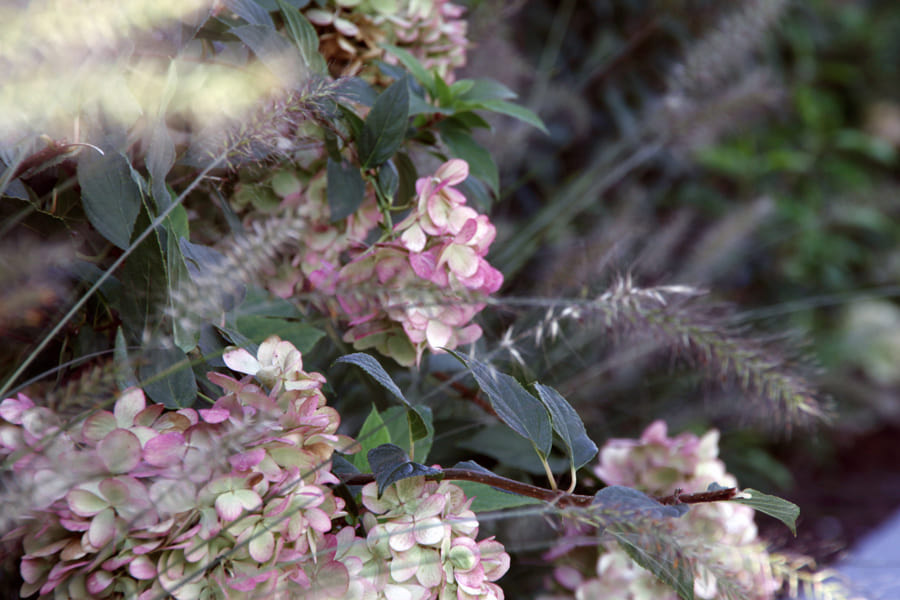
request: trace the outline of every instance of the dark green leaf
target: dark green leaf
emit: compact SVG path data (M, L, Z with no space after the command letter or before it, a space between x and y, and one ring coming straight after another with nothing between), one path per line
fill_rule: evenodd
M337 80L334 90L336 95L340 98L367 106L371 106L378 97L371 85L363 79L358 77L343 77Z
M513 117L533 126L549 136L549 133L541 119L532 111L522 106L508 102L504 100L486 100L479 103L480 107L487 110Z
M399 177L398 188L395 198L397 203L402 205L409 201L416 195L415 184L418 175L414 164L406 153L401 152L396 154L392 160L396 165Z
M157 312L168 296L168 283L166 271L166 265L157 230L154 234L148 236L134 248L128 258L120 268L118 274L123 287L114 307L119 313L125 332L127 341L135 343L140 341L146 330L153 330L161 324ZM141 231L150 226L150 219L146 210L142 210L136 222L136 230Z
M564 397L552 388L538 384L534 384L539 398L547 408L550 414L553 429L563 442L567 449L573 468L577 469L591 460L598 453L598 447L588 436L581 418Z
M117 386L121 391L138 385L138 381L135 375L133 366L129 356L127 345L122 328L118 327L116 332L114 352L115 375Z
M241 18L253 25L266 26L274 30L274 24L267 10L254 0L225 0L224 4L230 10Z
M369 355L364 353L351 353L337 359L333 364L351 364L360 367L383 387L403 403L407 408L413 408L409 401L405 399L401 391L376 359Z
M169 296L171 298L177 295L177 291L193 285L180 247L179 240L187 237L187 217L186 212L182 206L178 206L170 215L171 219L166 219L166 271L170 289L174 292ZM192 319L175 317L173 321L173 336L175 345L183 351L188 352L196 347L199 336L199 328L185 325ZM175 309L170 300L170 308ZM186 235L179 235L183 231ZM182 223L181 217L185 219Z
M83 205L87 216L94 228L109 241L122 249L126 249L129 245L135 222L140 211L142 202L141 186L135 180L131 166L124 155L116 153L107 153L104 157L92 152L86 152L81 155L78 166L78 182L81 188Z
M490 153L473 139L470 133L461 127L446 120L440 127L441 137L454 157L464 159L469 165L471 174L482 179L487 183L494 195L499 194L499 172L497 166Z
M488 79L480 79L474 81L472 86L466 91L457 97L459 100L476 103L488 100L510 100L516 98L517 94L504 85L496 81Z
M465 127L469 129L482 128L487 129L491 129L490 125L486 120L476 113L469 110L454 113L454 120L459 122Z
M454 99L467 93L474 87L476 82L470 79L463 79L455 82L449 86L450 96Z
M313 71L323 73L328 69L324 59L318 51L319 45L319 40L314 27L297 8L293 7L283 0L277 0L280 9L285 19L288 31L293 39L299 50L305 64Z
M615 538L623 550L639 565L649 571L662 582L674 589L682 600L694 600L694 577L687 560L677 556L670 558L666 555L673 554L673 548L659 548L664 554L649 552L643 545L637 535L624 533L610 528L607 532Z
M512 377L498 371L490 365L474 359L466 359L456 352L452 354L469 367L479 386L487 395L491 405L499 418L517 433L533 443L535 451L544 459L549 455L552 443L552 432L549 414L543 404L523 387Z
M453 484L463 489L467 497L472 498L471 510L477 513L488 511L500 510L543 503L534 498L512 494L496 489L484 484L468 481L455 481Z
M408 123L409 103L409 92L406 78L402 78L394 83L379 95L366 119L357 142L361 164L364 169L379 166L393 156L400 147L404 139Z
M451 103L452 99L450 88L439 74L435 71L434 75L435 89L435 95L438 102L442 107L449 107Z
M605 487L595 494L592 504L606 508L624 514L641 514L653 518L673 518L680 517L688 511L688 506L684 504L672 505L664 505L655 499L635 489L623 486L614 485Z
M350 458L350 462L358 469L362 472L368 473L373 471L370 467L367 455L369 451L382 445L391 443L392 439L390 433L376 407L373 405L371 411L362 426L356 439L360 444L362 451L355 454Z
M331 222L335 223L345 219L356 211L363 202L365 193L365 184L358 168L345 161L337 162L329 157L327 163L327 193Z
M378 171L377 180L378 185L382 193L388 198L394 198L399 187L399 174L393 160L389 160L381 166Z
M434 80L432 76L418 60L410 53L406 50L390 44L383 44L382 47L397 58L400 62L427 91L434 96Z
M458 187L471 204L477 207L483 212L489 212L493 202L491 194L486 185L481 179L477 178L469 177L461 183Z
M167 408L183 408L192 406L196 400L197 392L197 387L193 372L188 357L179 349L174 347L147 351L142 358L145 362L141 366L139 370L142 387L149 397L155 402L164 404Z
M455 442L455 446L495 459L499 463L507 467L521 470L534 475L545 475L546 472L531 443L502 423L495 423L485 427L473 434L462 437ZM568 465L567 459L552 456L547 459L552 473L560 473L566 470Z
M273 335L277 335L283 339L290 342L303 354L311 351L316 342L324 336L324 332L303 322L291 321L279 318L273 318L262 316L244 316L236 318L236 326L238 331L249 339L258 344Z
M750 506L756 510L773 517L784 523L792 532L796 537L796 521L799 515L800 510L798 506L788 501L778 497L765 494L753 489L744 489L741 494L750 497L738 498L734 498L732 501Z
M378 497L382 495L387 486L403 479L419 476L429 476L440 475L443 471L411 461L404 451L399 447L393 444L386 444L370 450L367 454L369 463L375 477L378 488Z

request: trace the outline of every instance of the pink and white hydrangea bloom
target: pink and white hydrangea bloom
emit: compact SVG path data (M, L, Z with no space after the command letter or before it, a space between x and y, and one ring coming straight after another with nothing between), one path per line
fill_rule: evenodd
M601 449L594 471L606 484L628 486L655 496L669 495L679 488L687 493L705 491L712 482L731 488L737 485L735 478L726 471L724 463L718 457L719 432L713 429L700 437L687 432L670 438L664 421L654 421L638 439L611 439ZM716 565L717 572L727 574L730 585L739 587L745 597L757 600L771 600L782 585L772 574L766 549L757 536L753 508L730 501L695 505L683 517L667 522L676 538L701 542L710 553L708 563ZM566 563L566 552L553 552L551 558L561 563L554 573L556 583L572 595L558 597L652 600L677 600L677 593L632 561L621 547L613 543L600 543L600 553L591 573ZM695 577L694 596L704 600L719 597L719 586L716 575L700 565ZM576 526L572 533L584 535Z
M12 538L21 538L24 550L21 566L23 596L87 598L153 597L170 595L184 600L223 595L238 599L280 593L296 585L304 561L315 562L319 547L327 546L333 521L344 516L344 503L326 485L338 482L329 467L334 449L353 450L354 441L336 433L340 418L321 393L322 375L302 371L302 358L293 346L275 337L263 342L256 357L233 349L227 359L233 368L256 374L239 381L221 374L210 374L210 379L226 391L209 409L166 410L162 405L148 405L140 389L128 389L118 397L112 411L97 411L72 429L63 429L58 418L23 395L0 403L0 459L16 453L14 472L28 475L34 468L58 475L67 488L48 495L42 502L28 508ZM79 465L77 481L61 475L73 465ZM355 570L361 562L343 548L343 555ZM206 568L203 578L189 577Z
M491 538L477 542L478 522L470 508L471 502L458 486L445 482L430 482L421 476L401 480L388 487L382 496L378 497L376 483L366 485L362 492L362 503L368 511L363 518L368 534L366 543L374 561L386 562L387 572L379 579L385 598L491 598L500 600L504 597L502 589L495 582L505 574L509 567L509 557L500 543Z
M484 296L496 292L502 284L503 276L484 259L496 235L496 229L487 218L466 205L466 199L455 187L469 176L468 164L464 160L454 159L443 164L433 176L420 178L416 183L417 195L414 208L408 216L394 227L395 241L376 244L360 254L340 270L337 277L338 300L343 310L351 319L345 339L359 349L374 347L405 365L419 362L425 350L440 352L473 342L481 336L481 328L470 321L484 308Z

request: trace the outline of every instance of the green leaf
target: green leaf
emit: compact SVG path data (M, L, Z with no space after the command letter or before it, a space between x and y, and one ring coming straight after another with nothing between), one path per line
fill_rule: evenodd
M552 443L552 431L549 414L543 404L523 387L512 377L498 371L490 365L474 359L467 359L455 352L451 353L470 369L479 386L487 395L490 403L499 418L518 434L532 442L536 452L544 459L549 455Z
M440 75L436 72L434 73L435 89L435 95L437 100L441 107L448 107L451 105L453 98L449 87Z
M477 482L465 481L455 481L454 485L462 488L468 498L473 498L471 509L476 513L520 507L530 505L541 504L542 501L525 496L508 493Z
M327 163L327 193L331 222L335 223L343 220L357 211L364 199L365 193L365 184L358 168L345 161L337 162L329 157Z
M373 404L371 411L362 426L356 439L360 444L362 451L355 454L350 458L350 462L359 470L366 473L373 472L369 464L367 453L371 450L382 445L391 443L392 439L389 430L386 426L384 420Z
M418 406L412 409L400 406L394 406L389 408L382 413L385 424L391 434L391 441L399 446L406 452L420 461L426 461L433 442L434 435L433 418L431 408L424 406ZM410 448L412 442L412 453Z
M402 205L411 200L416 194L415 183L418 176L415 165L406 153L401 152L396 154L392 160L396 164L399 179L398 188L395 197L395 201Z
M173 293L169 296L170 308L174 308L170 300L177 295L177 291L192 285L190 277L180 246L179 240L187 236L179 236L175 228L181 228L180 224L173 223L167 219L166 226L167 233L166 240L166 270L169 286ZM174 344L184 352L188 352L196 347L200 334L199 327L186 328L185 323L190 319L174 318L172 321ZM186 217L186 212L180 205L173 212L184 212Z
M360 160L363 169L379 166L395 154L404 140L408 123L409 105L409 92L406 78L402 78L391 85L378 97L365 121L357 142Z
M272 335L277 335L283 339L290 342L303 354L311 351L316 342L325 335L323 331L302 322L263 316L242 316L237 318L235 324L238 331L249 339L258 344Z
M297 46L306 65L316 72L323 73L328 69L323 56L318 52L319 40L314 27L297 8L293 7L283 0L277 0L280 9L284 17L287 29Z
M441 137L454 157L464 159L469 165L471 174L482 179L487 183L494 195L499 195L499 172L496 164L490 153L473 139L470 133L463 128L448 120L440 125Z
M510 116L529 124L546 134L550 135L542 120L532 111L522 106L498 99L499 100L487 100L479 102L479 106L475 107Z
M116 333L114 351L115 377L117 385L120 391L138 385L138 381L135 375L134 371L123 332L122 327L118 327Z
M393 160L389 160L378 169L377 182L382 194L388 198L393 199L395 196L399 187L399 174Z
M566 447L570 460L573 469L577 469L591 460L598 453L598 447L588 436L581 418L564 397L552 388L538 384L534 385L539 397L550 413L552 427Z
M798 506L788 501L778 497L765 494L756 490L748 488L742 491L741 495L750 497L736 497L732 501L750 506L756 510L773 517L784 523L796 537L796 521L799 515L800 510Z
M351 353L337 359L333 364L351 364L359 367L372 377L378 383L403 403L407 408L413 408L409 401L405 398L399 388L376 359L369 355L364 353Z
M369 464L375 477L378 488L378 497L382 495L387 486L403 479L419 476L427 476L440 475L443 471L413 462L400 447L393 444L385 444L371 450L367 454Z
M459 100L474 103L479 103L488 100L509 100L517 98L517 94L501 83L490 79L480 79L474 81L471 87L456 98ZM461 80L455 84L468 80Z
M410 53L406 50L390 44L382 44L382 47L397 58L400 62L426 90L431 96L436 96L435 89L434 79L429 71Z
M254 0L225 0L224 4L230 10L241 18L251 24L263 26L267 26L274 29L274 24L267 10Z
M652 518L677 518L686 514L689 508L687 504L665 505L639 490L619 485L612 485L602 489L595 494L592 505L599 506L624 516L638 514Z
M185 408L193 405L197 395L197 385L188 357L180 349L172 347L152 350L147 351L143 357L144 362L139 369L142 387L149 397L155 402L164 404L167 408Z
M129 245L135 222L141 209L142 195L141 187L135 180L131 166L124 155L117 153L108 153L104 157L92 152L82 153L78 166L78 182L81 188L84 210L93 227L108 240L121 249L126 249Z
M614 537L624 551L639 565L649 571L662 582L674 589L682 600L694 600L694 577L687 560L677 556L670 560L663 554L650 552L639 544L640 542L636 534L630 534L612 529L606 531ZM672 547L664 548L660 546L660 552L672 553Z
M454 485L461 487L467 496L472 499L471 509L476 513L481 512L511 508L544 503L540 500L517 494L477 482L463 481L454 481ZM472 460L456 463L453 468L464 469L491 474L495 474Z
M472 434L462 437L454 443L457 447L495 459L498 463L510 468L518 469L533 475L545 475L546 471L538 456L533 450L532 444L504 424L500 423L493 423ZM568 460L556 456L552 456L547 459L552 473L563 473L568 467Z
M147 329L152 330L160 326L160 320L157 312L168 296L168 283L165 259L163 255L157 230L153 235L149 235L133 249L128 259L121 267L118 273L123 288L112 307L119 313L127 341L138 344ZM150 226L150 218L146 210L142 210L136 222L136 230L141 231Z

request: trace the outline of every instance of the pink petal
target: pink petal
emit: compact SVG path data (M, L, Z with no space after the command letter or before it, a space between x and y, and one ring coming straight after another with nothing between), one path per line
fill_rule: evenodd
M151 465L161 467L173 465L180 463L186 451L185 440L184 436L178 432L171 432L169 433L161 434L149 440L144 446L143 453L143 457L146 462Z
M129 564L128 571L135 579L142 580L152 579L156 576L157 572L155 563L145 556L138 556Z
M261 367L260 363L246 350L242 348L230 347L222 356L223 360L229 368L235 371L252 375L258 372Z
M121 395L116 402L113 410L118 426L124 428L131 427L134 423L135 418L146 406L146 400L143 391L139 388L130 388Z
M107 508L96 515L92 520L91 525L87 533L87 538L93 548L100 549L104 548L113 538L115 534L115 511L111 508Z
M457 185L467 178L469 174L469 167L466 161L459 159L451 159L438 168L434 176L441 181L445 181L449 185Z
M141 445L137 436L125 429L116 429L105 436L97 446L97 452L105 467L112 473L126 473L132 470L141 462Z
M98 411L87 418L82 427L82 436L86 441L96 443L101 440L112 431L117 428L117 424L115 416L110 411Z
M450 327L439 321L433 320L428 322L426 329L426 338L430 347L433 348L437 348L446 347L452 335L453 331Z
M247 471L261 462L266 457L266 450L262 448L255 448L255 449L229 457L228 461L235 470L240 471Z
M95 571L88 576L86 580L86 588L89 593L96 595L98 595L109 587L116 579L109 573L105 571Z
M229 411L224 409L213 408L211 409L199 409L200 416L206 423L215 424L223 422L229 419L231 415Z
M86 490L78 489L73 489L67 493L66 498L69 508L72 512L79 516L86 517L92 517L108 507L109 503L104 499Z

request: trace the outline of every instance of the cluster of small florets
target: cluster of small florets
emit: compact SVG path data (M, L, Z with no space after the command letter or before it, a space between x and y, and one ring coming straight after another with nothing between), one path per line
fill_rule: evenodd
M479 523L470 508L471 502L459 487L447 482L430 482L421 477L413 477L399 481L385 490L380 498L375 483L367 484L362 491L362 503L368 511L363 517L367 532L366 544L371 558L362 568L376 584L379 593L388 598L466 600L478 598L501 600L505 597L502 590L495 582L509 569L510 558L501 544L492 538L476 541Z
M417 196L412 212L393 228L394 241L378 243L357 256L336 274L336 288L340 305L351 322L344 338L358 349L375 348L405 365L419 362L426 348L434 352L473 342L481 336L481 327L470 322L484 307L484 297L500 289L503 281L502 274L488 263L485 256L496 235L496 229L487 218L466 205L466 198L454 187L468 177L468 165L464 160L454 159L443 164L433 176L418 179L416 185Z
M288 343L272 337L261 345L257 358L240 349L227 353L224 360L236 370L253 374L239 381L213 372L209 379L227 391L210 408L167 410L162 404L148 404L141 389L130 389L118 396L112 411L98 410L76 426L65 428L57 417L22 395L2 401L0 412L3 419L1 457L10 459L17 481L34 490L32 507L18 519L22 524L11 537L21 537L24 550L21 566L23 596L84 598L155 597L173 596L180 599L220 596L247 597L304 584L303 560L312 560L336 518L343 516L344 503L325 484L336 483L329 461L335 449L346 449L354 442L335 433L340 419L321 394L323 376L303 371L300 353Z
M12 518L19 526L4 539L22 539L23 551L20 567L23 596L82 598L201 598L300 597L327 600L347 599L504 598L495 582L509 568L509 557L494 539L475 541L479 525L462 490L448 483L425 482L421 477L399 481L378 498L373 483L363 489L367 537L358 536L354 527L342 526L345 504L328 486L339 482L330 469L334 450L352 452L359 446L350 438L336 433L340 418L322 394L323 375L304 371L302 357L293 345L274 336L261 343L256 356L238 347L227 350L222 358L233 371L247 374L241 380L213 372L208 378L226 392L210 408L167 410L162 404L148 404L141 389L128 389L117 398L112 411L99 410L74 426L66 427L57 415L23 395L0 402L0 458L10 463L14 479L5 482L24 492L22 508Z
M632 487L650 495L661 496L681 490L686 493L704 491L712 482L727 487L736 487L736 479L726 472L724 463L718 459L719 431L711 430L701 437L686 432L669 439L664 421L656 421L645 430L640 439L612 439L601 450L595 472L606 484ZM727 576L729 586L741 589L744 597L765 600L772 599L781 584L771 573L768 554L757 536L753 509L733 501L693 505L685 515L668 523L676 539L700 541L706 553L695 567L695 596L707 600L720 596L721 589L716 573ZM555 584L565 592L552 598L597 598L645 600L677 600L677 593L660 582L654 575L640 567L614 542L599 544L596 563L589 569L565 559L560 561L555 573ZM557 551L551 558L561 558Z
M467 44L467 22L462 18L463 8L446 0L330 0L325 8L314 6L303 11L308 20L319 27L320 50L329 64L340 66L338 75L345 76L357 75L372 76L364 69L379 59L396 65L396 59L384 50L382 45L387 43L403 47L417 58L426 69L434 70L448 82L453 81L453 71L465 64Z

